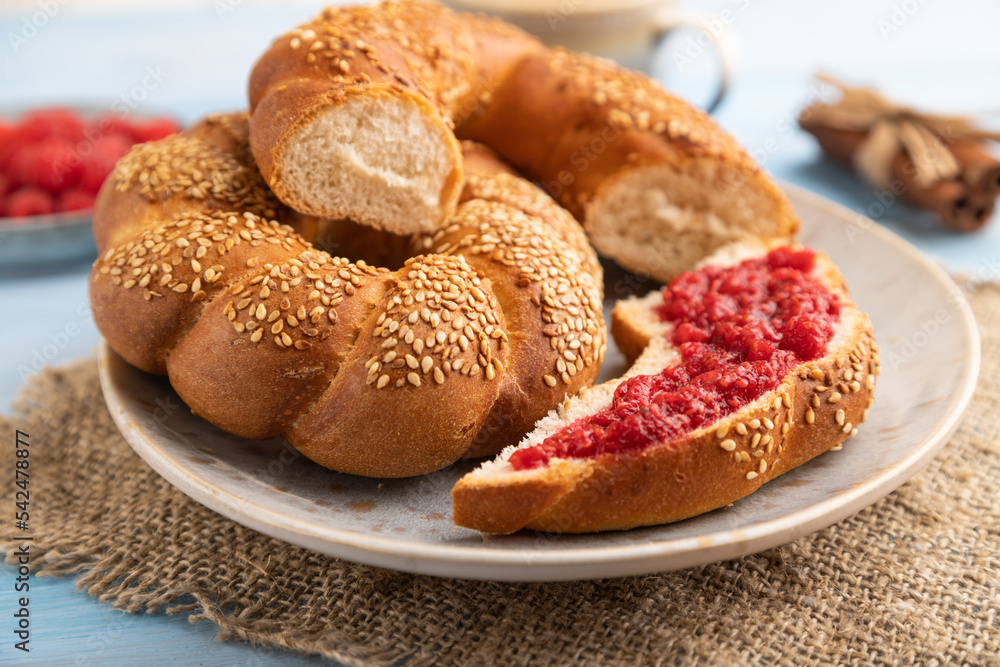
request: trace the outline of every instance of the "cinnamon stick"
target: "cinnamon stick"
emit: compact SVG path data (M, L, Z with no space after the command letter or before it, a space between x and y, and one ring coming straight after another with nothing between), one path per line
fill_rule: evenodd
M980 173L975 178L976 184L971 184L963 178L943 180L929 186L920 185L915 179L916 170L911 159L901 151L893 161L892 169L893 179L899 182L899 187L893 189L893 193L917 206L934 212L947 227L959 231L973 231L982 227L992 214L994 206L994 197L978 185L981 180L993 178L989 166L978 155L976 164L982 164ZM800 120L801 127L813 135L825 153L837 161L853 169L855 153L868 135L867 131L836 128L809 121L805 112Z
M958 140L949 145L951 151L963 166L963 179L972 186L988 196L995 197L1000 194L1000 160L985 150L980 142L966 140Z

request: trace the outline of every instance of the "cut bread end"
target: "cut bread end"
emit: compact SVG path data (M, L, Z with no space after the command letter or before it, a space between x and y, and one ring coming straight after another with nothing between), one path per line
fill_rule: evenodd
M579 392L542 419L519 444L506 448L501 455L460 479L453 490L454 523L489 533L507 534L525 528L556 532L589 532L658 524L684 519L731 503L753 492L767 481L836 446L855 433L871 403L879 355L868 318L850 302L837 269L820 254L815 271L827 287L844 298L841 315L824 357L793 368L782 384L736 412L670 442L662 442L638 451L606 454L591 458L551 459L547 467L515 470L508 461L515 451L536 446L561 429L611 405L616 387L631 376L655 374L679 360L678 352L668 340L671 325L661 321L654 311L663 299L660 291L618 303L612 317L612 330L618 347L643 351L624 377ZM763 245L728 248L706 263L726 266L763 252Z
M630 270L665 282L727 244L758 239L788 240L798 229L797 218L783 194L759 172L747 174L736 168L705 160L689 160L681 170L670 164L647 165L633 168L612 179L602 187L587 207L584 224L595 248Z
M439 112L422 99L408 94L378 93L369 90L367 95L349 95L340 103L323 107L291 132L275 161L276 173L271 179L273 188L283 201L300 211L329 218L349 218L367 225L398 234L428 231L438 228L455 207L462 187L461 149Z

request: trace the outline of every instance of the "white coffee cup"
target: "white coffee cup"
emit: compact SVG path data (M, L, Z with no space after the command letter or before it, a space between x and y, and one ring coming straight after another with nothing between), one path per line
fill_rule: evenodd
M675 0L446 0L452 7L464 11L484 12L501 18L537 36L545 43L612 59L627 67L648 71L659 46L665 37L676 28L685 27L698 31L695 44L699 50L713 48L717 52L721 69L718 85L706 109L711 112L723 98L736 71L738 47L734 29L726 23L704 16L680 11ZM719 27L710 30L714 23Z

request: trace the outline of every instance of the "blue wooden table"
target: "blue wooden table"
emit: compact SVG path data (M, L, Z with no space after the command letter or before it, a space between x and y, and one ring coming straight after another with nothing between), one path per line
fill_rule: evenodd
M727 30L739 33L744 53L742 71L716 117L777 177L805 187L874 217L953 269L974 273L983 279L1000 278L1000 220L974 236L959 236L942 231L928 215L899 203L879 207L877 194L842 170L820 161L814 143L790 123L799 109L814 98L809 74L823 68L852 83L874 83L902 101L941 110L1000 111L1000 4L992 0L929 2L922 0L846 0L820 3L791 0L713 0L686 4L715 17L729 10ZM60 102L106 107L117 101L143 112L169 112L188 122L207 112L244 107L247 72L260 52L280 32L313 15L321 4L298 2L276 7L235 0L205 1L200 9L99 12L74 10L75 3L50 3L60 9L34 32L25 27L42 4L25 14L0 13L0 109ZM32 590L32 653L14 651L8 626L13 607L14 569L0 565L0 665L306 665L322 663L321 659L213 640L214 626L206 622L191 625L184 618L122 614L90 598L67 578L36 578ZM0 410L11 404L30 368L64 363L93 354L99 338L87 308L86 280L88 260L49 274L0 278L0 304L10 325L0 335ZM701 54L682 68L665 52L654 65L654 73L692 100L707 98L715 64L712 54ZM692 34L672 36L670 47L685 49Z

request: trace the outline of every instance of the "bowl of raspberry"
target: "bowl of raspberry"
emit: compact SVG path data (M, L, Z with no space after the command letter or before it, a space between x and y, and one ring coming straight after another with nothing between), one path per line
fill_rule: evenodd
M46 107L14 113L0 112L0 268L18 270L47 267L59 262L80 261L97 254L91 233L92 210L98 191L118 160L135 144L160 139L181 129L176 120L163 116L138 116L125 110L115 111L61 107Z

